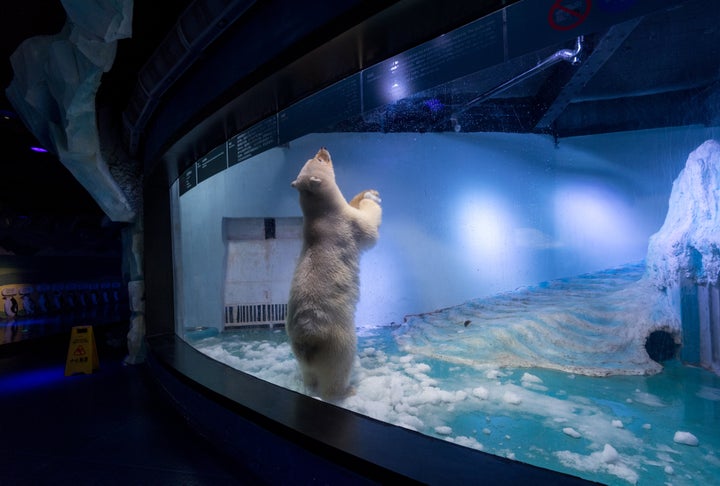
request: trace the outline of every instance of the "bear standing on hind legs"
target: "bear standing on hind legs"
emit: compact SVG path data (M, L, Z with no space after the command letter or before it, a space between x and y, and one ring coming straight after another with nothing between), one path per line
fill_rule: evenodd
M356 353L355 310L359 295L359 254L376 243L382 213L378 191L372 190L363 191L347 203L336 183L330 153L322 147L315 156L307 162L291 185L299 191L299 200L303 215L303 245L290 290L286 328L293 352L299 364L306 387L326 400L340 399L350 394L349 380Z

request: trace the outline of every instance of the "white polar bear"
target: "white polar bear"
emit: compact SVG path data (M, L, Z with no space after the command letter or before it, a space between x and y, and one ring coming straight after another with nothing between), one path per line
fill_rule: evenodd
M290 290L286 328L293 352L299 364L306 387L326 400L341 399L350 393L349 379L356 353L356 337L354 316L359 294L359 260L361 251L373 246L377 239L382 213L378 191L364 190L347 203L336 183L330 153L322 147L315 156L307 162L291 185L299 191L299 199L304 218L303 225L303 245Z

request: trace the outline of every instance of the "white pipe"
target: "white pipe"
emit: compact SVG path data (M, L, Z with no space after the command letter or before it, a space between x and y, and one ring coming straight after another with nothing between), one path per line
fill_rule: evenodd
M463 112L473 105L489 98L519 83L545 69L559 62L564 61L569 62L574 65L580 62L579 57L583 47L583 36L579 36L576 40L575 49L561 49L539 63L535 66L513 78L493 88L472 100L465 105L460 112Z

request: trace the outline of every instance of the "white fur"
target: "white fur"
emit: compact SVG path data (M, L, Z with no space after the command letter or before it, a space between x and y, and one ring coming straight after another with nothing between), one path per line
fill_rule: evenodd
M308 160L292 184L298 191L304 218L302 251L294 274L289 297L286 327L293 351L300 367L305 385L324 399L339 399L349 394L349 379L356 353L356 338L354 316L359 294L359 254L377 241L382 212L378 192L373 190L362 191L347 203L336 183L330 154L322 147L313 159Z

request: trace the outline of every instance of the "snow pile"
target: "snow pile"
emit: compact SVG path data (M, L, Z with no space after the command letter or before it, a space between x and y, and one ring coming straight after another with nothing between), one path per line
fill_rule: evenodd
M472 448L478 450L484 450L484 446L474 438L465 436L459 436L455 437L449 437L445 439L452 442L465 447ZM513 459L512 457L509 458Z
M522 398L517 394L511 391L509 391L504 393L503 397L503 401L509 404L514 405L518 405L522 402Z
M664 223L660 230L650 238L646 261L648 276L658 288L664 289L674 285L686 277L698 283L717 282L720 275L720 143L714 140L708 140L689 155L685 167L674 181L670 198L668 212Z
M689 432L677 431L674 436L674 442L681 444L692 446L699 446L699 441L696 436Z
M478 387L472 390L472 395L482 400L487 400L489 394L488 390L484 387Z
M583 436L581 434L571 427L567 427L562 429L563 433L564 433L569 436L578 439L576 438L580 438Z
M602 471L617 477L623 479L632 484L636 484L639 479L638 473L625 463L616 449L609 444L605 444L602 451L594 452L587 456L567 451L560 451L555 454L564 465L580 471Z

